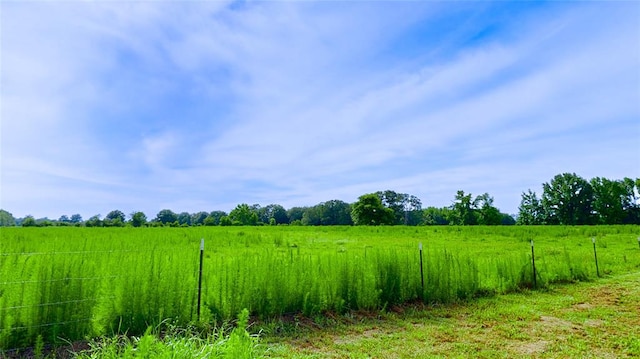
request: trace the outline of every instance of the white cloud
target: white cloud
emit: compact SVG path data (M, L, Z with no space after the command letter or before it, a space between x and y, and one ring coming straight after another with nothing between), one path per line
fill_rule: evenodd
M489 191L507 211L514 212L521 192L548 180L559 172L576 172L585 176L640 176L637 152L626 150L640 130L628 123L640 117L639 53L633 49L638 42L638 24L623 6L601 4L565 5L506 24L510 36L492 35L478 43L457 42L476 26L482 28L482 19L468 20L459 33L421 41L419 31L443 10L432 4L342 3L251 3L235 8L224 3L143 3L3 4L2 81L2 206L21 208L44 207L26 193L34 189L51 203L62 202L81 182L83 199L72 202L73 207L98 208L100 203L127 206L134 210L176 206L175 210L230 209L239 202L281 203L286 206L307 205L336 198L352 201L365 192L392 189L419 195L426 205L447 206L458 188L476 194ZM408 57L389 51L407 35L424 48Z

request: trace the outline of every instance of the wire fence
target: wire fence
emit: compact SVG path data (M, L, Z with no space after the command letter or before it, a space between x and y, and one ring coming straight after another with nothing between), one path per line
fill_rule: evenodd
M39 337L48 342L55 343L111 333L144 331L148 326L173 318L183 323L199 322L201 308L207 311L204 315L227 318L243 306L251 305L267 313L316 312L325 308L338 311L342 308L371 308L385 301L412 299L437 300L461 294L471 296L486 289L480 282L485 279L508 285L541 285L553 275L554 280L589 278L593 274L600 276L595 238L592 252L571 260L569 252L553 249L553 256L544 253L546 248L521 246L521 253L505 253L504 258L461 257L450 252L425 248L424 259L422 244L402 251L375 250L367 246L352 254L341 251L319 254L288 248L274 255L256 251L238 252L226 257L214 250L204 258L202 243L199 252L193 243L184 248L170 244L165 247L154 246L148 249L88 250L16 250L0 253L0 351L28 349ZM202 280L202 264L209 257ZM201 301L203 286L208 302ZM592 271L589 261L596 261Z
M106 334L93 327L111 327L112 331L127 330L127 321L146 326L163 318L152 318L155 310L161 316L175 316L187 321L194 321L196 311L192 304L196 301L198 271L198 265L187 252L154 248L150 250L127 249L89 250L13 251L0 253L0 354L9 350L15 352L32 347L35 341L41 338L50 343L65 342L93 335ZM137 312L145 313L141 318L136 318ZM144 309L144 305L160 307ZM181 278L177 283L171 278Z

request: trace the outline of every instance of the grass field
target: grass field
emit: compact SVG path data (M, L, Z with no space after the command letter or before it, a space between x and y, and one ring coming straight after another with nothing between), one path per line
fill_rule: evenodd
M213 227L177 228L3 228L0 251L0 349L31 347L38 342L52 343L123 333L138 335L162 323L174 326L215 325L235 317L246 307L253 317L263 320L302 313L309 319L344 313L390 309L405 303L443 304L520 291L533 287L530 240L534 240L537 270L536 285L541 290L555 283L593 280L596 276L592 237L596 239L600 274L606 276L635 272L640 267L639 230L637 226L592 227ZM201 320L197 321L197 293L200 238L205 240ZM418 243L423 243L424 288L421 281Z
M320 328L316 323L301 321L291 323L277 334L267 333L263 335L263 349L267 357L276 358L509 358L525 357L546 358L625 358L640 357L640 270L633 273L611 276L597 281L566 285L555 285L544 291L527 291L480 299L467 303L430 306L417 305L399 308L395 311L333 318L327 320Z

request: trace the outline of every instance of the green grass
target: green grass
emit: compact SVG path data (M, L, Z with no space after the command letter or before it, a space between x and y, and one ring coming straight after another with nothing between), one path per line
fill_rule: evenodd
M581 227L213 227L177 228L2 228L0 251L0 349L33 347L39 340L47 344L121 334L143 336L147 328L169 322L173 326L207 325L216 326L235 317L246 307L253 316L263 320L299 313L314 317L358 311L376 311L409 302L423 301L428 304L454 303L480 297L525 290L533 286L530 240L535 240L538 288L542 289L556 283L590 280L596 278L591 237L597 238L600 273L606 276L636 271L640 266L640 250L637 245L638 226L587 226ZM206 239L201 320L197 322L197 291L200 237ZM424 245L424 290L420 281L419 241Z
M248 359L262 357L257 347L257 337L250 335L246 330L248 319L248 311L244 310L239 316L237 326L226 336L223 331L203 334L173 328L167 332L154 332L149 328L141 337L132 337L120 336L94 341L90 350L75 353L74 357L80 359L110 359L123 358L127 359L154 358L162 359L179 358L190 359L209 358Z
M398 308L394 311L335 317L324 322L290 321L271 325L272 331L265 331L262 337L262 344L269 358L469 358L504 358L525 357L548 358L627 358L640 357L640 270L632 273L613 276L596 281L565 285L554 285L544 291L526 291L479 299L464 303L441 305L416 305Z

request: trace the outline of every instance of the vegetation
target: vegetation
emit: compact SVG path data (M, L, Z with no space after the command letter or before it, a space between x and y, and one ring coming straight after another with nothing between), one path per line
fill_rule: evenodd
M261 339L268 351L269 357L280 358L447 358L626 358L640 357L640 307L637 302L640 297L640 271L634 273L615 276L595 282L585 282L573 285L554 286L547 291L526 291L500 296L482 298L462 305L408 306L388 312L327 318L313 322L302 319L280 323L264 330Z
M640 261L636 226L566 227L562 226L460 227L371 227L367 226L323 227L203 227L185 228L3 228L0 253L0 349L31 347L39 338L47 343L113 334L143 335L149 326L156 326L169 320L173 326L216 325L233 318L245 308L255 317L266 319L299 312L309 317L362 310L377 310L408 302L441 303L457 302L479 297L524 290L534 287L529 239L536 242L537 287L544 288L553 283L589 280L596 277L591 237L597 238L599 271L607 275L637 270ZM200 321L197 314L199 239L206 238ZM418 242L424 244L424 286L422 286Z
M413 195L388 190L362 195L353 205L340 200L326 201L311 207L294 207L288 210L278 204L260 205L239 204L229 214L223 211L199 212L191 214L186 212L176 213L169 209L163 209L149 222L144 212L133 212L127 222L124 212L114 209L102 220L98 214L83 222L81 215L61 216L56 222L46 218L36 219L31 216L16 219L8 211L0 210L0 226L83 226L91 227L152 226L186 227L190 226L303 225L466 225L540 225L544 224L559 225L608 224L640 224L640 179L611 180L598 177L588 181L574 174L564 173L556 176L548 183L543 184L542 198L538 198L536 193L530 190L522 192L518 216L503 213L495 206L493 197L488 192L475 197L461 190L457 192L451 205L443 208L431 207L423 209L421 200Z

